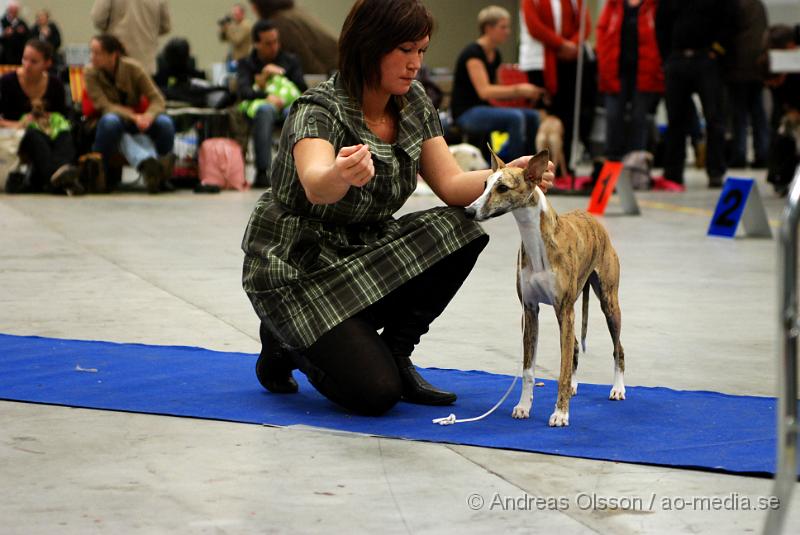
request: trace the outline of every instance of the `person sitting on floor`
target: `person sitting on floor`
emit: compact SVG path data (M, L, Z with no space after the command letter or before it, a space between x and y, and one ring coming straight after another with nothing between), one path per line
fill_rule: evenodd
M249 56L239 61L237 65L237 91L242 102L242 110L252 122L256 165L256 171L253 187L269 187L268 173L271 165L272 155L272 134L274 125L277 120L286 116L290 103L307 89L300 64L296 56L280 49L279 31L268 21L262 19L255 23L252 30L253 50Z
M164 112L165 108L165 99L141 64L125 55L124 47L117 38L109 34L102 34L94 37L90 42L91 64L84 72L86 91L95 110L100 114L93 149L102 155L107 179L111 184L118 182L119 170L113 173L108 162L120 151L128 163L140 172L150 193L157 193L165 180L166 157L171 154L175 133L173 122Z
M22 66L0 78L0 127L26 129L19 148L19 155L32 166L28 183L6 183L7 192L46 192L76 194L83 194L83 188L79 182L77 168L73 165L75 152L70 123L65 117L67 113L66 99L63 84L48 73L52 61L53 47L40 39L28 40L23 50Z

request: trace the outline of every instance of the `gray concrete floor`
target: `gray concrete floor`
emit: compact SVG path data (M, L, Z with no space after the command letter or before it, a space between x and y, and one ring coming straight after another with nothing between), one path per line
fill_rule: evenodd
M664 510L662 500L693 497L768 496L771 480L507 451L366 437L299 428L275 428L210 421L0 402L0 533L235 533L340 531L520 533L758 533L762 528L765 512ZM159 196L132 193L76 198L0 195L0 333L198 346L220 350L258 352L258 322L240 286L242 232L259 192L200 195L183 192ZM705 189L703 173L689 171L687 193L642 193L642 217L614 216L619 207L613 203L603 220L621 257L622 268L621 301L628 384L711 390L735 394L774 395L776 384L776 242L770 239L710 239L704 235L719 192ZM514 259L519 237L511 216L484 225L493 238L468 281L416 351L416 364L513 374L520 369L519 307L514 290ZM588 354L581 362L580 381L610 384L612 376L611 344L597 302L591 301ZM558 368L557 326L548 306L542 314L538 377L555 378ZM646 510L628 511L586 507L581 492L607 499L643 498ZM560 510L512 510L489 506L497 498L559 501ZM757 173L770 218L777 220L783 205ZM550 197L559 212L586 206L586 198ZM787 534L800 528L800 494L794 492ZM435 204L432 197L414 196L405 210L421 209ZM469 508L474 493L486 500L479 510ZM571 414L571 426L581 426L581 414Z

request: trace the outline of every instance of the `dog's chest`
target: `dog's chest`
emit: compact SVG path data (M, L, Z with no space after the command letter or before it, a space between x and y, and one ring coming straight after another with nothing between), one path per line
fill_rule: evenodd
M556 278L554 273L549 270L539 271L535 271L530 267L525 267L521 270L520 277L521 291L524 303L529 305L544 304L552 305L555 299Z
M526 304L534 305L541 303L552 305L555 301L556 289L556 277L549 260L546 247L541 232L541 213L537 210L531 212L529 217L516 217L522 239L522 251L520 265L518 266L521 295Z

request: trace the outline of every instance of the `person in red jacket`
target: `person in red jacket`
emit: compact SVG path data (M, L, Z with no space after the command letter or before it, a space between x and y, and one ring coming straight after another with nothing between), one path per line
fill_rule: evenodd
M658 0L608 0L601 12L597 27L598 82L599 92L605 95L606 117L606 157L610 160L619 161L627 152L645 149L647 140L646 114L653 108L664 89L664 77L655 32L655 16ZM630 126L626 133L625 116L630 116Z
M580 13L583 0L522 0L521 5L526 25L531 36L545 46L545 60L544 69L545 87L552 99L550 112L560 118L564 126L564 153L568 158L571 153L577 66L580 25ZM591 20L587 9L585 23L584 40L588 39L591 32ZM588 134L590 120L591 116L584 118L582 113L581 132ZM585 77L583 84L584 89L591 87L594 95L594 81ZM586 91L582 91L582 95L586 97Z

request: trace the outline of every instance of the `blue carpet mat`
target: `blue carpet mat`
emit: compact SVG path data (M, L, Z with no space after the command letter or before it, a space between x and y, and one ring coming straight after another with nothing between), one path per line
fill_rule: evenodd
M255 354L217 352L194 347L171 347L0 335L0 399L90 408L189 417L278 426L305 425L389 437L527 451L575 457L761 475L773 474L775 466L776 399L697 391L677 391L665 388L627 387L627 401L608 401L609 385L581 384L571 403L570 427L549 429L547 422L555 401L557 384L552 380L535 389L533 418L516 421L509 415L519 396L519 383L504 404L491 416L479 422L442 426L431 424L431 420L454 412L460 419L478 416L493 406L509 386L512 377L479 372L429 368L422 372L435 385L457 392L460 398L454 407L426 407L400 403L381 419L350 415L318 394L298 371L299 395L272 395L262 389L254 375Z

